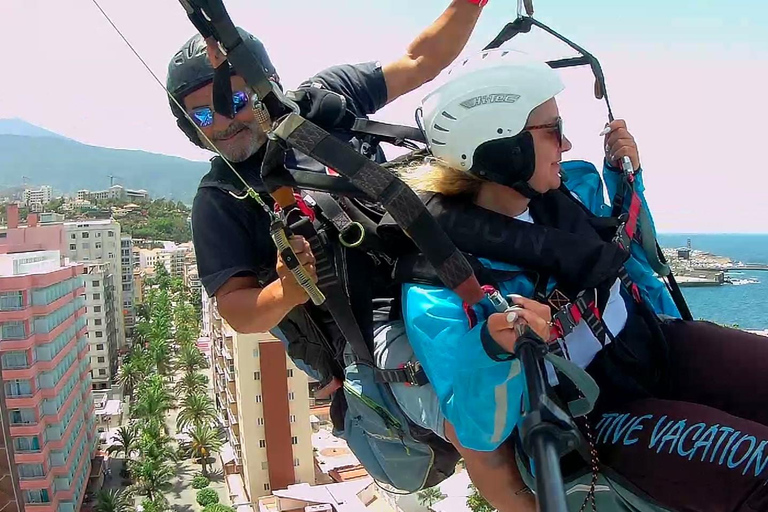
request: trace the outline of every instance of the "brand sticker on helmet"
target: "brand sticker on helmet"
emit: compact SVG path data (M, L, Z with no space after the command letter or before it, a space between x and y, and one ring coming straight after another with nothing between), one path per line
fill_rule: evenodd
M482 105L500 103L515 103L520 97L520 95L514 94L485 94L487 95L482 95L471 98L460 103L460 105L468 109L470 109Z

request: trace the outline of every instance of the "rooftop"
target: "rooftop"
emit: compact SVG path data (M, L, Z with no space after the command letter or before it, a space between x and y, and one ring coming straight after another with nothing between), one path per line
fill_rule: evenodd
M347 482L315 486L304 483L290 486L286 489L273 491L273 495L279 498L300 501L317 504L330 504L336 512L366 512L366 506L358 495L373 484L373 479L369 477L364 479Z

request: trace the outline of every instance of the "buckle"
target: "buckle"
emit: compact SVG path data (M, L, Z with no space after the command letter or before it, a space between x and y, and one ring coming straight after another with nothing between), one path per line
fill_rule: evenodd
M562 332L562 336L564 337L571 333L575 327L576 323L570 310L572 306L569 302L568 304L555 312L552 317L554 324L556 322Z
M338 236L341 244L348 248L354 248L359 246L363 243L366 234L363 225L358 222L353 222L341 229Z
M619 225L615 234L612 241L619 246L622 250L628 250L631 243L631 239L626 231L626 226L628 219L628 213L623 213L618 217Z
M400 365L400 368L404 370L408 380L404 384L407 386L422 386L429 382L421 365L418 361L415 362L409 361Z

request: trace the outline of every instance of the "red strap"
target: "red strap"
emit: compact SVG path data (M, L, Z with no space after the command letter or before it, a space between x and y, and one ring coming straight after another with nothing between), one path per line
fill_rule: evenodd
M470 329L474 328L478 322L477 316L474 310L472 305L465 301L463 304L463 309L469 323ZM488 285L482 285L481 288L482 292L486 295L490 294L496 291L495 287Z
M551 342L555 340L564 338L564 331L559 321L553 321L551 325L549 341Z
M559 321L553 321L550 335L550 339L556 339L564 337L564 329ZM569 311L575 326L582 320L582 315L576 304L571 304L569 307ZM596 303L593 301L588 304L589 308L595 316L596 318L600 319L601 315Z
M297 193L293 193L296 200L296 203L299 208L311 221L315 221L315 213L313 209L309 207L301 195Z
M628 212L628 218L625 226L625 230L631 242L634 237L640 212L642 205L641 201L637 193L633 190L630 204Z
M296 202L296 205L303 214L308 217L310 221L315 221L316 217L314 210L306 203L302 196L298 193L294 193L294 198ZM281 208L279 204L275 203L274 208L275 212L280 212Z

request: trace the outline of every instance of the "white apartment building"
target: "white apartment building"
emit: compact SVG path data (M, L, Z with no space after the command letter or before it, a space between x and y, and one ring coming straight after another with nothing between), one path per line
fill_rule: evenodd
M64 227L68 244L67 256L73 261L85 263L110 263L110 269L115 278L115 283L121 282L123 273L121 251L121 228L119 222L111 220L92 220L72 222L65 222ZM120 349L126 346L125 322L122 314L118 314L115 319L118 332L117 344ZM112 295L112 308L117 312L123 312L123 297L122 286L116 286Z
M116 377L119 347L119 329L117 319L121 316L120 311L114 308L114 297L116 290L116 277L111 267L111 263L84 263L84 274L87 333L90 349L92 385L93 390L109 389Z

